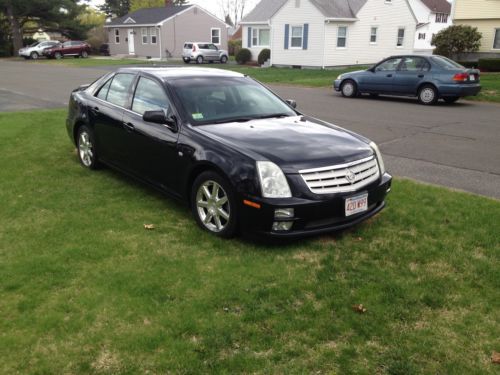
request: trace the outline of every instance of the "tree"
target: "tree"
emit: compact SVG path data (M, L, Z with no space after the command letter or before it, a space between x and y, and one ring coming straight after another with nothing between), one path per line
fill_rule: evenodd
M167 2L168 1L162 0L130 0L130 10L131 12L135 11L139 9L146 8L161 7L166 6ZM187 4L187 0L169 0L169 4L170 3L177 6L178 5L183 5Z
M234 21L234 25L236 25L240 22L243 17L245 10L247 0L219 0L219 5L221 9L225 19L230 19Z
M78 21L83 25L87 25L92 28L104 25L104 24L106 20L106 16L103 12L96 10L93 8L89 6L87 6L83 12L78 16Z
M478 51L481 44L482 35L477 28L466 25L452 25L433 36L431 44L436 46L433 54L445 55L443 56L451 57L457 54Z
M86 5L80 5L78 0L0 0L0 11L6 15L15 52L22 47L23 41L23 27L26 22L31 21L36 21L40 27L52 27L56 26L64 33L72 37L79 37L84 36L87 28L78 22L77 18Z
M105 0L105 3L99 7L99 11L100 10L110 17L115 16L119 17L123 16L128 13L129 13L130 9L130 0Z

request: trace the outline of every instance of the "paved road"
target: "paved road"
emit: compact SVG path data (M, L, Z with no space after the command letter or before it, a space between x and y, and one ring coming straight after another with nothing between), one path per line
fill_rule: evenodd
M440 104L433 107L423 107L411 99L385 98L374 99L368 98L346 99L328 89L318 89L281 86L271 86L282 97L296 99L301 111L360 133L376 141L384 154L387 167L394 175L407 177L500 199L500 105L474 102L459 102L453 105ZM70 90L81 84L90 82L111 68L80 68L55 66L36 62L0 61L0 111L66 106Z

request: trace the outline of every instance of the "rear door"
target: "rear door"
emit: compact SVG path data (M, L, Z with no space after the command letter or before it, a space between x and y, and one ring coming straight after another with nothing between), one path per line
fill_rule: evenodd
M371 73L372 74L367 74L364 78L362 87L360 88L363 92L378 93L391 93L394 91L393 86L394 79L398 66L402 60L401 56L396 58L391 58L384 61L377 65Z
M208 48L209 58L212 60L218 60L219 58L219 52L218 47L213 44L208 44Z
M150 77L142 76L138 79L130 109L125 111L123 121L127 129L124 139L124 144L128 151L129 158L127 162L135 174L140 176L174 194L179 193L179 184L177 170L180 158L177 151L178 132L164 125L144 121L142 117L145 111L162 110L169 114L174 112L170 101L161 82Z
M417 90L421 83L429 78L431 67L428 61L423 57L414 56L404 57L395 75L394 82L395 93L405 95L417 95Z

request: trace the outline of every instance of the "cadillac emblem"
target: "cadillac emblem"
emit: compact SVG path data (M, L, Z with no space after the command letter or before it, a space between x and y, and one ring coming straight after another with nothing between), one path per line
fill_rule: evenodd
M356 174L352 171L349 168L348 170L347 168L345 177L348 182L352 184L355 182L356 178Z

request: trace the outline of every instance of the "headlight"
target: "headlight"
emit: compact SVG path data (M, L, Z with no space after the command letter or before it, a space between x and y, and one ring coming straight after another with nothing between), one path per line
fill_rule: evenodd
M257 161L257 168L263 197L270 198L290 198L292 195L287 181L285 176L282 171L277 165L272 162L268 161Z
M341 80L342 78L342 74L340 74L339 76L338 74L337 80Z
M374 151L376 155L378 162L381 174L384 174L385 172L385 168L383 160L382 155L378 147L374 142L370 142L370 144L369 144Z

